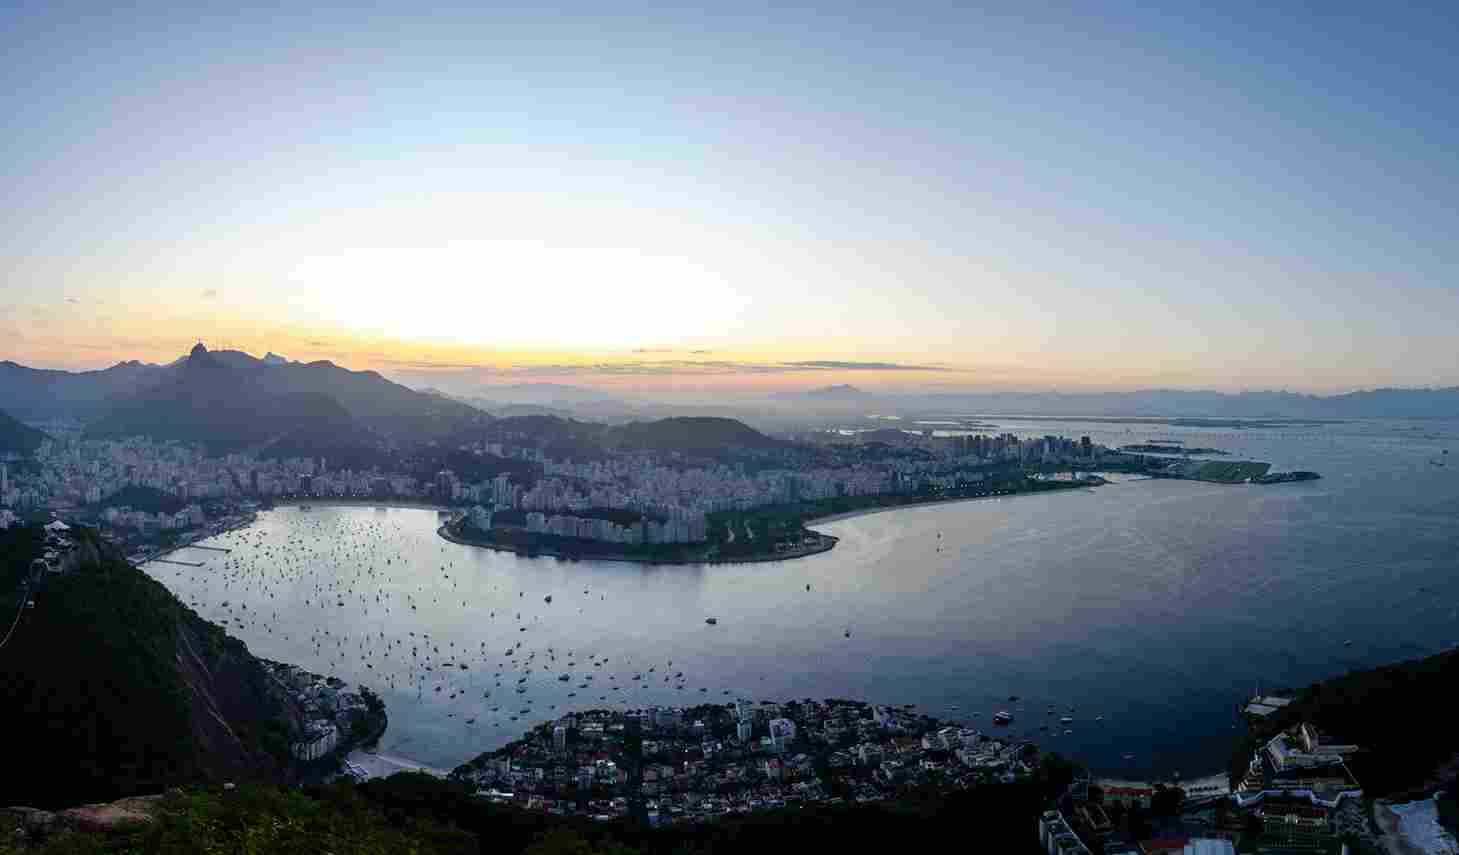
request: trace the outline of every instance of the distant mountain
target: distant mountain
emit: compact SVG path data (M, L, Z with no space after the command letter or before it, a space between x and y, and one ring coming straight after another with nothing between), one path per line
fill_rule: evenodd
M1459 387L1423 389L1379 389L1325 396L1276 391L1229 393L1195 390L1149 390L1102 393L946 393L886 396L878 402L898 406L945 410L978 415L1022 414L1054 416L1132 416L1317 419L1390 418L1459 418Z
M534 404L505 404L491 407L491 412L498 418L507 418L538 415L553 416L564 419L572 419L577 415L570 410Z
M528 382L524 383L477 387L470 397L484 401L514 404L534 404L548 406L564 406L578 404L629 406L628 403L613 395L590 388L572 385L546 382Z
M260 361L267 365L288 365L291 361L270 351L264 355Z
M210 353L200 344L193 349L176 378L113 405L87 428L88 435L99 437L151 436L157 439L203 443L216 453L263 445L318 421L346 429L346 439L363 432L336 400L323 395L303 393L262 381L260 373L275 374L280 368L266 368L242 354Z
M108 402L86 430L90 436L150 435L157 438L201 442L218 452L292 439L296 446L326 450L329 445L355 448L374 445L383 440L414 442L438 439L466 426L488 422L490 415L460 402L417 392L389 381L372 371L353 372L328 362L270 364L238 351L211 352L199 343L184 360L165 369L165 379L130 396Z
M26 455L34 452L46 438L45 433L22 423L4 411L0 411L0 454L11 453Z
M123 400L164 382L172 375L172 368L133 361L124 362L100 371L74 372L31 368L9 361L0 362L0 400L7 411L17 418L28 420L63 418L87 419L95 416L117 401Z
M836 384L804 390L777 393L774 397L781 399L841 400L860 399L867 397L867 393L854 385L846 384Z

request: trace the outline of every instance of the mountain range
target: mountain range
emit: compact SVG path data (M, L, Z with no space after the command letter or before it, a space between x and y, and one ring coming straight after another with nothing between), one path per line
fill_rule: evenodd
M1139 416L1316 419L1391 418L1459 418L1459 387L1407 389L1384 388L1327 396L1278 391L1228 393L1199 390L1144 390L1125 392L1072 393L1046 392L993 392L875 393L844 385L777 394L777 402L793 402L809 410L833 409L849 412L870 406L930 410L983 415L1018 414L1053 416Z
M381 443L431 441L491 420L489 414L456 400L411 390L370 371L350 371L327 361L305 363L255 358L239 351L209 351L200 342L186 357L164 366L127 362L102 371L77 373L31 369L8 362L0 365L0 399L8 402L14 416L23 419L79 418L87 421L87 434L96 438L139 435L205 443L213 453L276 444L302 449L333 446L362 447Z

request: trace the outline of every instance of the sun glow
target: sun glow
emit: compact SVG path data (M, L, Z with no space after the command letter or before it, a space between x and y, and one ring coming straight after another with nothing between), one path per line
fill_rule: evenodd
M623 347L663 337L665 331L702 332L707 324L733 323L745 304L722 275L687 258L626 247L555 247L527 241L504 240L459 243L437 248L365 248L305 259L290 277L298 287L297 306L329 325L406 340L474 345L588 348Z

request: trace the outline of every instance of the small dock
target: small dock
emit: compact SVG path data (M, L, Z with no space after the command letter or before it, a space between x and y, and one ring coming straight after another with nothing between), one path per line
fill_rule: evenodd
M178 547L179 549L186 548L204 550L225 553L231 552L231 548L225 548L213 546L208 546L197 544L189 544Z
M200 567L207 566L202 562L190 562L164 558L155 558L151 560L157 563L164 563L183 566L194 567Z

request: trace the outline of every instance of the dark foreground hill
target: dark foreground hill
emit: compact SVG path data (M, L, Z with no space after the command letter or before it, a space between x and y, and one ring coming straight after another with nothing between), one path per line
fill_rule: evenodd
M655 829L632 823L571 820L495 806L471 795L460 785L418 774L403 774L359 786L341 785L295 792L254 785L230 791L194 789L163 797L150 809L152 821L132 830L55 833L23 850L25 837L11 837L13 850L74 855L87 853L318 852L396 853L531 853L535 855L655 855L662 853L867 852L944 848L964 840L957 849L1030 855L1040 852L1034 830L1037 813L1071 780L1068 767L1053 760L1038 780L1015 785L998 785L945 796L911 796L899 805L852 805L786 810L726 818L709 825ZM12 824L35 827L47 821L14 814ZM0 855L10 855L2 837Z
M18 626L0 653L0 733L6 736L4 774L0 774L0 804L63 806L161 790L179 783L223 780L287 780L288 735L297 724L297 712L281 689L240 642L188 609L160 584L121 559L83 530L81 568L64 574L45 574L30 590L35 607L21 609ZM5 629L16 613L11 583L23 574L7 566L3 601ZM4 557L12 563L30 563L19 534Z
M1255 727L1250 741L1240 747L1233 758L1233 771L1244 772L1252 748L1278 731L1308 721L1342 741L1359 745L1361 750L1348 764L1368 795L1387 796L1424 788L1432 783L1439 766L1459 757L1459 729L1455 729L1454 693L1459 684L1459 649L1452 649L1429 657L1354 672L1313 684L1293 695L1294 701Z

